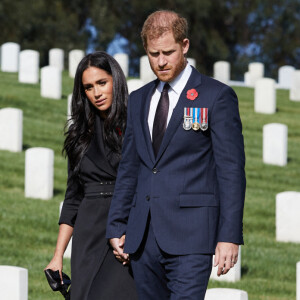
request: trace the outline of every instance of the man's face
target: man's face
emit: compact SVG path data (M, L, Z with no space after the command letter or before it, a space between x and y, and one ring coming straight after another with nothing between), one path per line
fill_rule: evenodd
M159 80L166 82L170 82L177 77L184 68L186 64L186 60L184 56L187 52L189 48L189 39L184 39L182 43L176 43L172 32L168 31L158 38L156 39L147 40L147 48L146 50L151 67L153 71Z

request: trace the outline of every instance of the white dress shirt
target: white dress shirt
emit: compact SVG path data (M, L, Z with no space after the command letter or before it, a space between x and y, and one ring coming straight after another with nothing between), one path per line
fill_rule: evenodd
M170 88L168 92L169 98L169 108L167 122L167 127L175 107L183 90L186 85L189 78L192 72L192 68L188 62L183 71L171 82L169 82ZM156 111L158 104L165 82L160 81L153 95L151 100L148 118L148 124L150 132L151 140L152 138L153 125Z

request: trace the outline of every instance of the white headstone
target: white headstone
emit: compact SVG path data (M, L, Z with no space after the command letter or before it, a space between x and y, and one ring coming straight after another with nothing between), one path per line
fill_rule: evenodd
M64 258L71 258L72 241L72 236L71 238L64 253ZM59 212L59 216L60 216L63 205L63 202L60 203Z
M115 60L118 62L121 68L122 69L125 76L127 79L129 72L129 61L128 54L122 53L118 53L114 55Z
M13 266L8 266L2 265L4 266L0 266L0 300L28 300L28 270L24 268Z
M140 78L145 84L156 79L156 75L153 72L150 66L149 60L147 55L140 57Z
M263 126L263 163L281 166L285 166L287 163L288 138L288 128L286 125L277 123L271 123Z
M68 95L67 106L67 119L70 119L71 118L72 104L72 94L70 94Z
M268 78L262 78L257 80L255 84L254 99L254 108L255 112L267 114L274 114L276 111L276 89L275 85L276 83L274 79Z
M261 63L257 62L253 62L248 65L248 72L245 73L244 81L247 86L254 87L255 84L257 80L264 77L264 65Z
M138 79L129 79L131 80L127 80L128 90L129 95L131 92L136 90L138 89L144 85L144 82L142 80Z
M36 198L47 200L53 198L54 162L54 151L47 148L37 147L26 150L25 155L25 197Z
M276 240L283 242L291 242L300 243L300 220L299 216L300 208L300 192L286 191L288 192L283 192L276 195Z
M83 58L85 54L84 51L76 49L75 50L71 50L69 53L69 76L73 78L74 78L76 73L77 67L79 63Z
M226 288L212 288L214 289L209 289L206 291L205 300L248 300L248 295L246 291L236 289Z
M291 86L293 74L295 70L296 69L292 66L290 66L286 65L279 68L278 77L278 81L279 87L284 88L285 88L289 89Z
M16 43L9 42L4 44L1 47L1 71L6 72L18 72L19 68L19 59L20 45Z
M22 152L23 132L23 114L22 110L14 108L4 108L0 110L0 150L6 150L14 152Z
M300 70L295 70L292 77L292 81L290 91L290 100L295 101L300 101Z
M54 48L49 50L49 65L51 66L58 67L62 72L64 69L64 49Z
M230 79L230 63L226 61L219 61L214 63L214 78L224 83L224 84L228 84Z
M297 261L296 268L296 300L300 300L300 260L298 263Z
M187 58L187 60L191 66L194 66L192 67L196 68L196 60L193 58Z
M231 269L230 269L228 273L219 277L217 275L218 266L212 268L210 279L219 281L236 282L240 280L241 278L241 247L239 247L239 251L238 260L234 267ZM213 257L213 262L214 260L214 255Z
M248 67L249 68L249 72L254 75L257 79L262 78L264 75L264 64L259 62L252 62L254 63L250 63Z
M244 82L246 86L251 86L252 84L252 80L251 75L249 71L248 71L244 73Z
M39 52L38 52L34 50L24 50L20 52L19 61L19 69L18 78L19 82L24 83L26 83L35 84L39 82Z
M46 98L57 99L61 99L62 93L62 72L56 67L51 66L48 66L41 68L41 96Z

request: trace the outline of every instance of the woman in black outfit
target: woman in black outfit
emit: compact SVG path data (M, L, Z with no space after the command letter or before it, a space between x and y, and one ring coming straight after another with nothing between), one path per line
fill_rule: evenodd
M110 246L105 238L106 223L119 163L122 143L126 122L126 107L128 94L125 77L118 63L110 56L104 52L95 52L84 57L78 66L75 77L72 101L72 114L63 149L68 158L68 181L66 194L59 222L60 226L56 248L54 256L46 269L59 270L61 274L63 266L63 254L72 235L73 235L71 263L71 278L72 282L71 295L71 300L108 300L121 299L132 300L137 299L134 282L130 272L127 262L121 262L116 259Z

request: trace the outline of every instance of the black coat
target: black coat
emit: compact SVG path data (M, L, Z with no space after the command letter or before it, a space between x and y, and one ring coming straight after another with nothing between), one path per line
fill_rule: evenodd
M113 185L116 178L119 159L118 155L109 151L104 145L102 133L103 121L97 116L95 124L95 135L85 155L82 160L80 168L80 173L82 185L70 180L71 172L69 171L68 185L59 223L60 224L64 223L74 227L72 247L71 266L71 278L72 282L71 295L71 300L103 300L122 299L126 300L137 299L134 283L129 266L124 267L114 256L105 235L107 218L113 191Z

